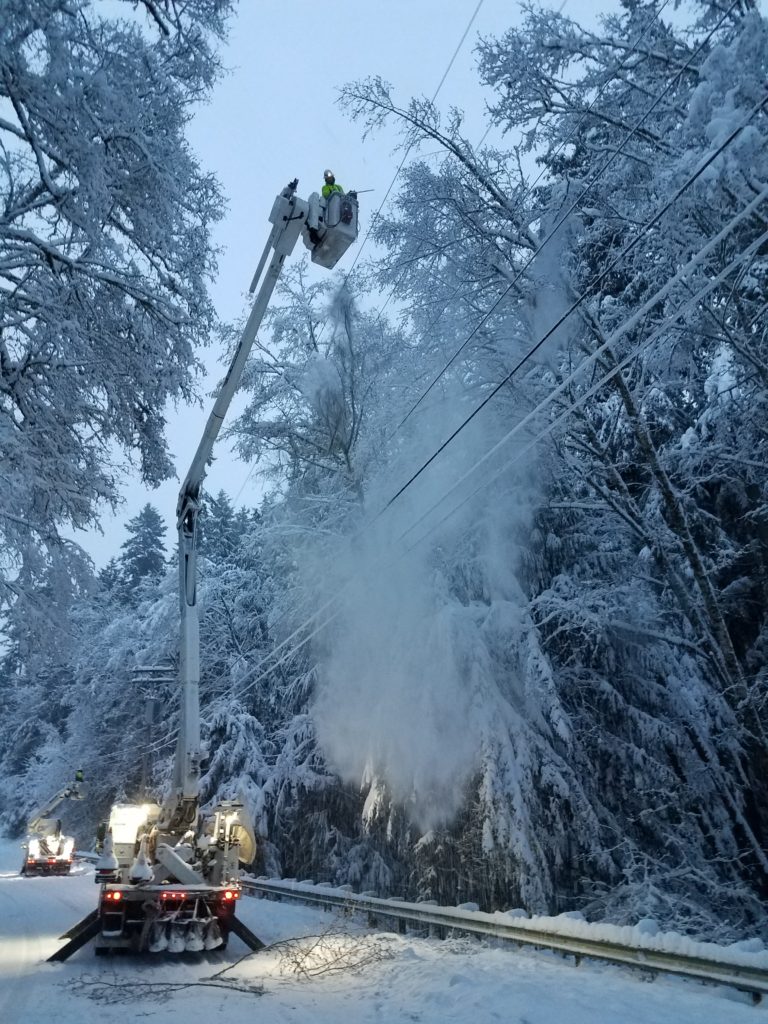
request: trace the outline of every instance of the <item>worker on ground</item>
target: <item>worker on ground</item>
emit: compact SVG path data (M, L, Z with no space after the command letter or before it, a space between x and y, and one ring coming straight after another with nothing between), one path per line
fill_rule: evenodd
M335 191L343 195L345 190L340 185L335 182L335 177L332 171L328 169L324 170L324 184L322 187L322 196L326 201Z

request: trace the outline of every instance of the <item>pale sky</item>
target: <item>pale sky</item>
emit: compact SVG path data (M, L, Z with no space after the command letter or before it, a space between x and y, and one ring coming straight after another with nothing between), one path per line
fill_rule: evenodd
M209 104L197 113L187 135L204 168L217 174L228 202L228 212L215 231L214 242L223 249L212 295L221 318L232 321L245 310L245 294L269 231L268 215L275 195L294 177L299 177L299 195L306 197L321 187L323 168L330 166L343 187L376 190L361 197L359 248L376 209L382 201L401 160L394 126L362 143L360 125L351 123L335 102L338 88L346 82L376 74L393 84L395 98L405 104L412 95L432 97L478 5L478 0L342 0L327 4L311 0L241 0L222 59L229 73L220 81ZM482 0L469 33L435 101L442 111L454 105L466 111L465 135L478 143L486 129L483 113L486 96L476 76L474 48L478 35L500 35L520 18L520 4L507 0ZM180 482L171 480L153 492L135 479L125 481L125 503L117 516L103 516L103 536L95 532L74 534L100 568L119 548L125 538L124 523L149 501L168 519L168 552L175 546L175 507ZM224 372L220 352L210 349L206 357L211 376L200 385L204 405L169 412L168 439L179 479L184 477L211 408L210 392ZM231 455L221 441L205 485L212 494L223 488L238 504L257 505L261 491L257 473ZM619 0L566 0L564 12L584 23L592 23L600 10L618 9ZM336 267L339 273L351 266L356 250L354 246ZM299 242L290 260L297 261L306 250ZM227 422L234 420L238 406L236 399ZM374 251L369 240L364 256Z

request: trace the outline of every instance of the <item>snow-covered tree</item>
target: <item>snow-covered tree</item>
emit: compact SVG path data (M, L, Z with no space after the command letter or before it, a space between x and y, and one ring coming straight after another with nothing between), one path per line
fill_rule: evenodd
M97 583L84 568L81 559L76 556L69 561L61 557L50 563L28 559L13 584L24 599L15 601L5 616L0 651L0 827L15 832L22 827L30 809L56 792L72 774L63 752L63 741L68 729L74 678L74 666L81 641L74 618L78 608L89 601ZM69 547L65 545L61 553L64 557Z
M216 322L205 284L215 268L208 232L223 206L216 181L200 168L183 135L192 104L205 96L219 70L213 44L222 35L231 0L124 2L109 7L89 0L8 0L0 18L0 149L0 447L3 453L0 494L0 542L4 551L0 586L8 585L34 545L56 558L61 525L84 529L95 524L100 505L117 502L120 449L136 463L146 483L155 484L172 473L164 436L165 400L191 397L197 347L207 341Z
M166 570L165 524L157 509L148 502L138 514L127 522L126 527L128 537L121 546L121 553L116 563L118 572L120 592L134 597L140 586L159 582Z
M481 75L493 91L491 123L521 139L517 152L472 151L455 113L443 127L433 105L419 101L397 106L387 85L376 79L345 88L344 101L370 128L393 116L405 125L404 144L438 141L447 156L440 165L415 162L406 172L395 215L382 219L376 233L388 250L380 278L408 291L406 310L437 388L415 390L434 401L474 388L470 409L492 389L496 420L510 429L543 398L548 406L532 423L537 431L562 414L553 442L537 449L541 506L527 540L509 533L518 558L492 574L481 569L483 518L441 548L452 595L468 608L497 606L491 580L516 579L529 600L520 607L527 630L498 635L503 658L491 671L482 702L499 710L490 729L472 810L489 871L499 855L504 883L530 901L558 905L557 890L578 893L578 876L611 885L625 877L624 899L654 890L694 918L696 898L717 917L736 887L742 896L728 911L753 916L766 872L762 802L756 799L766 751L760 711L764 688L764 605L743 567L763 561L761 531L745 527L762 516L766 468L748 452L763 451L764 388L758 321L764 308L765 152L765 23L749 5L697 4L698 24L684 31L662 21L658 4L633 2L591 33L564 16L529 6L524 26L479 47ZM486 494L499 519L517 498L502 477ZM515 677L534 698L523 714L509 720L510 683ZM470 329L455 331L472 291L487 299ZM526 170L525 152L535 152L544 168L540 186ZM483 636L470 665L479 666L492 648ZM523 635L536 658L521 661ZM555 733L541 728L554 709Z
M287 275L270 316L271 333L248 367L249 406L230 432L273 487L255 516L235 512L224 494L209 504L201 554L202 719L214 749L204 796L245 794L258 820L265 867L426 898L555 911L575 908L625 922L649 915L680 929L724 935L763 927L768 821L765 810L766 564L766 244L768 131L765 122L766 24L749 1L726 5L696 0L689 23L664 21L662 3L627 0L595 30L585 30L565 15L527 7L522 25L478 46L480 76L489 88L489 124L512 140L510 149L474 149L463 135L461 116L419 100L399 105L378 78L345 88L344 101L373 128L389 117L404 125L404 144L438 143L444 159L415 160L403 169L398 198L373 229L385 250L366 268L380 311L371 313L359 283L313 285L303 265ZM40 779L58 755L104 769L103 793L138 776L125 748L115 752L110 715L134 701L126 682L135 659L174 656L176 583L170 574L145 588L131 612L86 597L72 615L75 704L61 707L34 739L43 754L26 778ZM166 776L177 704L169 693L155 743L157 785ZM382 314L394 297L398 329Z

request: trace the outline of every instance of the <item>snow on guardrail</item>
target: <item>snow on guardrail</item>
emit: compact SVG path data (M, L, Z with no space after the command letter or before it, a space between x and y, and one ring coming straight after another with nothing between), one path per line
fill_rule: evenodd
M735 986L757 995L768 994L768 952L760 939L749 939L729 945L697 941L679 933L661 931L655 921L646 918L631 926L587 922L580 914L568 913L554 917L529 917L525 911L517 909L488 913L477 910L475 904L449 907L426 903L411 903L395 898L383 899L368 893L356 894L347 886L337 887L311 881L260 878L243 880L244 889L262 895L276 895L320 904L352 907L373 916L394 918L407 923L416 923L469 932L552 949L577 956L586 956Z

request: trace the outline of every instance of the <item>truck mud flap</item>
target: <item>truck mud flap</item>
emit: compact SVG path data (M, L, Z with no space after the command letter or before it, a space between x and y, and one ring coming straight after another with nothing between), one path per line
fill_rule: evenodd
M242 921L234 916L227 921L226 926L227 931L236 935L254 952L258 952L265 947L265 943L260 940Z
M98 908L89 913L86 917L62 935L61 937L70 939L66 944L47 958L47 962L62 962L66 960L74 953L99 933L101 925Z

